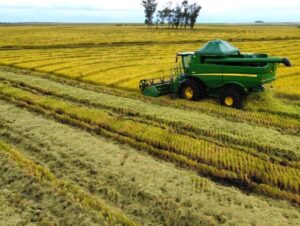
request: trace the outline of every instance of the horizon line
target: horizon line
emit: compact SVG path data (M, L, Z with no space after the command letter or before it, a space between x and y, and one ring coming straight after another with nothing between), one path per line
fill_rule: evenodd
M17 22L19 21L11 22L4 22L0 21L0 24L104 24L119 25L117 24L124 25L130 24L139 25L145 25L145 23L139 22L50 22L52 21L46 22L35 21ZM254 24L258 25L271 24L300 24L300 20L299 22L295 21L287 22L279 22L281 21L273 22L267 22L260 20L256 20L258 21L248 22L198 22L195 24ZM168 25L167 23L163 25ZM155 26L155 25L156 24L152 25Z

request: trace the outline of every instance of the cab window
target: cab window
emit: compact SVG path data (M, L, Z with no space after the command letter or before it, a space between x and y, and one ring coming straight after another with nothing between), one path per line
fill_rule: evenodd
M184 66L185 68L189 68L191 60L191 55L187 55L189 56L184 56L183 59Z

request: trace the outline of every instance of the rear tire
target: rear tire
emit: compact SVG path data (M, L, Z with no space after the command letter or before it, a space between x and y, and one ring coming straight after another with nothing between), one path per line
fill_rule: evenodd
M195 79L188 79L183 83L181 88L180 91L180 97L187 100L196 101L206 96L206 89L205 85Z
M243 92L242 92L236 87L226 87L222 92L220 97L220 101L221 105L223 105L229 107L238 108L238 109L242 107L242 102L244 97Z

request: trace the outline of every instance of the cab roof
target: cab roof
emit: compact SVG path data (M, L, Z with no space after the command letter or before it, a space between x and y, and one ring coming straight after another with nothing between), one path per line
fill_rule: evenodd
M229 43L223 40L214 40L206 43L202 48L198 49L195 53L199 55L206 55L221 56L238 54L240 50Z
M178 51L177 56L187 56L192 55L196 52L179 52Z

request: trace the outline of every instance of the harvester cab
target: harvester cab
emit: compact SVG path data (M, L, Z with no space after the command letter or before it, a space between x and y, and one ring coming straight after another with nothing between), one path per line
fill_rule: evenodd
M140 81L140 89L144 95L155 97L167 94L172 94L172 96L179 96L185 99L196 101L207 96L215 96L219 97L220 103L226 106L240 108L243 99L250 93L263 90L263 84L275 81L278 64L282 63L286 66L291 66L290 60L283 58L278 58L269 56L265 54L241 53L239 49L222 40L215 40L207 43L201 48L193 52L179 52L176 56L176 62L180 61L180 67L177 66L171 76L167 78L152 79Z

